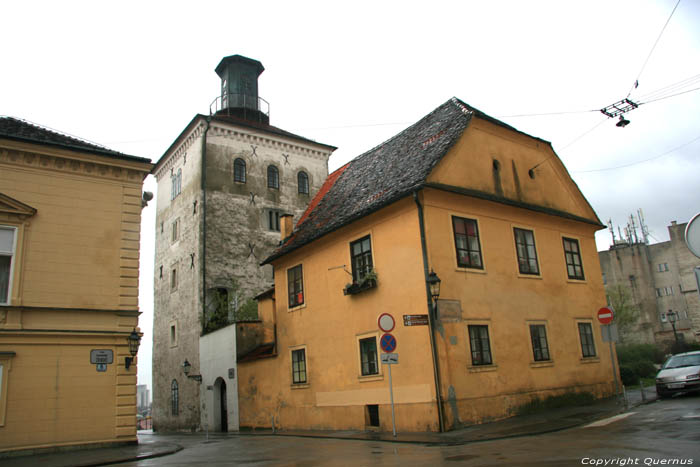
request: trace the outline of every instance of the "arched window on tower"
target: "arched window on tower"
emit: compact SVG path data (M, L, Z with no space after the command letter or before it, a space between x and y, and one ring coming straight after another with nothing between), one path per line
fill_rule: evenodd
M171 413L174 417L179 415L179 390L177 381L173 378L171 385Z
M304 171L300 171L298 174L298 193L303 194L309 194L309 180L308 176Z
M181 194L182 188L182 168L178 169L177 178L177 191L176 196L180 194Z
M246 183L246 163L242 158L238 158L234 160L234 182Z
M279 189L279 172L276 166L270 165L267 170L268 188Z

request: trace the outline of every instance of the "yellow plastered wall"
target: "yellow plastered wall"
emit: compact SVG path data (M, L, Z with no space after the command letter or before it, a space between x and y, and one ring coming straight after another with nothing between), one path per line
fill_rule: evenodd
M436 404L427 326L403 327L403 314L425 313L427 305L416 208L412 200L406 199L335 232L308 246L286 256L275 263L277 334L277 357L239 364L239 389L240 423L242 427L270 427L274 415L277 428L362 429L367 425L365 405L379 404L380 429L391 430L391 418L387 367L381 364L379 376L361 377L358 338L377 335L378 352L380 331L376 320L381 313L391 313L396 321L395 335L401 362L392 368L394 395L397 406L397 428L407 431L437 430ZM343 287L352 280L346 271L350 271L350 242L371 234L373 262L378 276L378 287L355 295L343 295ZM303 265L305 304L290 311L287 298L287 268ZM305 345L308 370L308 384L292 385L291 350Z
M517 408L535 397L542 398L567 392L588 391L599 397L609 395L613 389L613 375L608 343L602 343L596 311L606 303L594 236L595 226L500 204L436 190L425 190L424 197L430 263L441 279L440 308L450 315L438 324L436 335L440 359L443 397L449 401L444 407L449 426L484 421L512 415ZM484 269L458 268L452 228L452 216L477 219ZM513 231L514 226L534 231L540 272L536 277L519 274ZM482 367L472 365L468 329L469 324L488 325L493 365ZM562 237L578 239L581 251L585 280L570 280L567 276ZM535 362L529 332L529 324L545 324L551 362ZM593 358L582 358L577 322L590 322L593 329L597 356Z
M17 245L13 260L13 277L10 304L0 308L0 354L11 362L4 376L7 386L0 400L4 407L4 423L0 423L0 452L88 444L106 444L136 441L136 359L126 371L124 358L130 355L126 338L133 329L138 330L138 272L142 182L152 164L9 141L0 141L0 192L36 210L36 214L21 217L6 213L0 217L0 224L17 227ZM102 373L90 361L91 350L113 350L113 360Z
M424 209L428 265L442 280L438 321L434 329L446 429L510 416L530 400L571 392L588 392L600 397L613 392L613 373L608 345L603 343L595 315L606 302L593 233L601 227L596 216L548 144L476 118L427 179L431 186L420 191L419 199ZM392 367L397 427L400 431L437 431L438 413L428 326L403 326L403 315L428 313L417 205L409 196L275 261L275 279L278 347L276 357L239 364L241 426L285 428L360 429L367 423L365 405L379 404L380 430L391 430L387 368L382 364L379 378L359 378L358 337L381 334L376 321L382 311L394 315L399 364ZM343 285L351 281L349 243L371 234L373 262L378 275L378 287L353 296L342 296ZM451 216L470 218L478 221L484 270L458 268ZM519 274L513 227L534 231L540 272L536 277ZM472 365L468 325L488 325L493 365ZM585 280L570 280L567 275L562 238L575 238L580 244ZM290 311L287 302L287 270L299 264L303 265L305 304ZM545 325L551 359L534 362L528 325ZM308 385L291 385L291 350L305 347L309 376ZM591 323L597 355L585 359L582 355L577 323ZM543 162L530 177L529 168Z

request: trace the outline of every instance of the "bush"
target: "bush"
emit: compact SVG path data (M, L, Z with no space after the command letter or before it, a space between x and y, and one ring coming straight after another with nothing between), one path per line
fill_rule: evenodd
M636 376L643 378L649 378L654 376L657 372L655 365L651 362L647 360L640 360L632 364L632 368L634 371Z
M616 347L617 350L618 360L621 366L630 363L638 361L648 361L659 364L663 363L665 359L665 352L660 348L652 344L629 344L627 345L620 345Z
M638 383L638 379L634 371L631 367L627 366L620 366L620 375L622 382L622 384L626 386L630 386Z

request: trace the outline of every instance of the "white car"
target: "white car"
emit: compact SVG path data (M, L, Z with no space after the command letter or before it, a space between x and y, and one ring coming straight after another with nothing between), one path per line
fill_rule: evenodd
M656 388L657 394L660 398L669 397L676 393L685 392L696 391L700 390L700 350L672 355L664 364L656 376Z

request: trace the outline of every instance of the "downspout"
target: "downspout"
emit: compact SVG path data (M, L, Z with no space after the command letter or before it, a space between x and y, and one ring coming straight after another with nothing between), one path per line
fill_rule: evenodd
M206 318L206 295L207 291L206 284L206 242L207 238L206 209L206 202L207 198L206 193L206 172L207 168L206 163L206 148L207 136L210 126L211 116L206 117L206 126L203 134L201 154L201 166L202 174L201 179L202 201L202 252L201 256L202 272L202 319L201 323L202 327L202 334L204 330L203 323Z
M436 344L434 336L434 317L432 299L428 282L429 274L429 270L425 232L423 208L418 198L417 191L413 191L413 197L418 209L418 214L424 270L424 280L426 291L429 322L429 329L434 376L439 423L439 432L445 432L444 425L440 375L438 358Z

